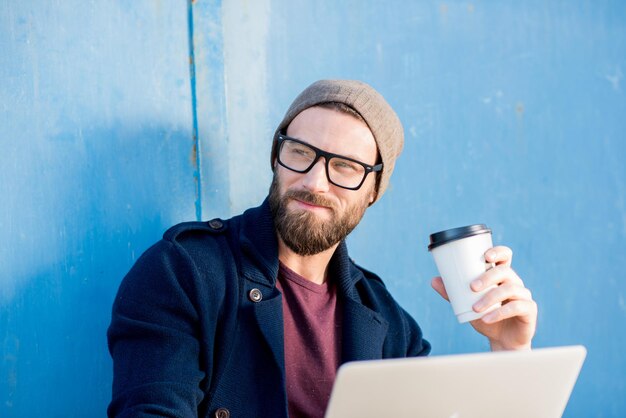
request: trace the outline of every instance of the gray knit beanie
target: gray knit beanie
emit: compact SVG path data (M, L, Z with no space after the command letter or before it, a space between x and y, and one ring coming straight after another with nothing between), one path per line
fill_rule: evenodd
M352 80L320 80L307 87L292 103L275 132L272 146L271 157L272 170L277 154L277 138L279 133L284 132L293 119L301 112L306 109L322 103L335 102L343 103L353 109L363 117L374 137L384 167L380 175L375 201L380 198L388 186L390 177L393 171L396 159L402 151L404 139L403 128L399 118L391 107L379 93L366 83Z

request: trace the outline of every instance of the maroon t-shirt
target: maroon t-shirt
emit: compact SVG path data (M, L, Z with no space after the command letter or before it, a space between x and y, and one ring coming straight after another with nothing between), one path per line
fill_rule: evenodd
M323 418L328 403L332 387L340 361L341 345L341 314L337 300L336 287L332 279L321 285L311 282L280 263L277 286L283 295L285 366L289 414L290 418Z

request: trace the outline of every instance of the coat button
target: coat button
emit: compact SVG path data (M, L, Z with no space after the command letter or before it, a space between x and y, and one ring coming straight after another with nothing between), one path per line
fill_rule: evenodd
M256 303L261 301L263 297L262 293L259 289L255 288L253 288L249 293L249 297L251 301Z
M215 418L228 418L230 417L230 413L228 409L224 408L220 408L218 409L217 409L214 415Z
M215 218L217 219L210 220L208 223L211 228L217 230L222 228L223 226L223 222L219 219Z

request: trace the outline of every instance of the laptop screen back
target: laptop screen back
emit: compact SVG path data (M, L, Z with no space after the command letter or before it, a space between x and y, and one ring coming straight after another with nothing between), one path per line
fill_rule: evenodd
M354 362L345 364L339 369L325 418L379 418L383 417L406 418L424 417L429 418L554 418L561 417L577 378L586 354L585 348L581 346L571 346L521 351L516 351Z

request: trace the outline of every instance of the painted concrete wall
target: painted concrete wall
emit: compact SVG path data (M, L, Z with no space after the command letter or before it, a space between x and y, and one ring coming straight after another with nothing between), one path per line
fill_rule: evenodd
M402 304L422 325L437 354L484 351L488 345L468 327L456 324L449 307L428 287L436 272L426 248L429 232L479 221L491 225L496 243L510 245L515 251L514 265L541 305L536 347L584 343L590 352L565 417L620 417L626 415L626 325L626 206L625 130L626 9L622 2L524 2L286 1L282 0L85 2L33 1L0 3L0 235L4 237L0 252L0 416L102 416L110 394L111 365L104 340L111 302L120 280L139 254L175 221L231 215L262 201L269 185L269 144L272 130L297 92L318 78L361 78L385 94L405 124L406 146L386 196L370 210L349 241L355 261L379 273Z
M0 417L102 417L110 396L111 364L106 347L105 333L116 288L128 268L171 222L195 218L196 188L192 105L190 84L187 4L183 1L84 2L62 1L0 1L0 230L0 390Z

